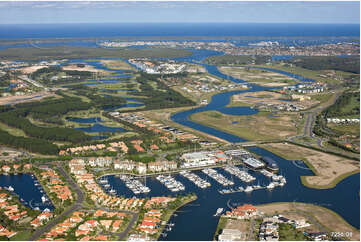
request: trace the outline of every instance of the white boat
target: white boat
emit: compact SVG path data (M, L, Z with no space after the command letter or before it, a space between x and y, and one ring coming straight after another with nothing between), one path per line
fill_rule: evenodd
M215 216L219 216L223 213L224 209L225 208L218 208L215 214L213 215Z
M267 189L273 189L275 186L273 182L271 182L268 186L267 184Z
M13 192L14 190L15 189L11 186L10 186L6 189L9 191Z
M115 193L117 192L113 189L112 188L109 192L114 194Z
M43 203L45 203L48 199L44 196L41 197Z
M252 186L247 186L245 190L243 191L248 192L254 191L253 190Z

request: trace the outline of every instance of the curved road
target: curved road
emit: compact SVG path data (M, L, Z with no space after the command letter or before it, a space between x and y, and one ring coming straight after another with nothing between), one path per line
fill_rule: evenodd
M44 226L35 230L29 240L32 241L39 239L40 236L51 229L54 226L61 222L64 218L68 216L74 212L84 208L83 203L85 199L85 195L81 189L78 185L64 169L61 164L57 164L58 172L59 170L60 175L64 177L66 181L72 189L76 192L77 198L76 202L67 210L62 213L54 219L52 220ZM139 215L138 213L133 212L126 210L111 210L107 208L101 207L96 207L108 211L113 211L127 213L132 215L132 218L129 223L126 229L119 233L108 233L110 234L114 234L118 236L118 240L122 240L130 231L138 219Z
M316 116L323 110L334 104L338 98L340 94L340 91L337 91L335 96L334 97L331 102L327 103L316 108L307 113L303 113L308 116L307 117L305 123L303 134L304 135L290 137L289 140L295 142L294 139L299 138L307 137L311 138L316 139L317 145L320 147L318 148L323 148L322 145L322 138L318 137L315 137L313 133L313 129L315 121Z
M70 208L59 215L44 226L39 228L35 230L31 237L28 239L31 241L37 240L41 235L48 231L54 226L59 223L66 217L70 215L72 213L83 208L82 204L85 198L85 196L80 188L73 180L63 168L59 163L57 166L60 175L64 177L66 181L72 189L76 192L77 196L77 200L76 201Z

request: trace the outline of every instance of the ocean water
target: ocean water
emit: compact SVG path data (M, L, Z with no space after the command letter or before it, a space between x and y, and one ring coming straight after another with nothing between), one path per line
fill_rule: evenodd
M346 36L354 36L358 37L360 34L360 28L359 24L285 24L253 23L115 23L97 24L94 23L90 24L0 24L0 39L27 38L72 38L101 37L134 36L283 36L287 37L302 36L331 36L335 37Z

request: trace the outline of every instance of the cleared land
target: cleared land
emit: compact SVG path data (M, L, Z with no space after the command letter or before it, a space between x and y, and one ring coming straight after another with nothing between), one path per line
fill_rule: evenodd
M270 104L277 105L281 104L290 103L297 105L301 105L305 107L305 108L309 108L314 106L320 103L320 101L312 99L308 100L299 101L293 100L295 101L288 101L283 99L288 99L291 97L290 96L283 94L274 92L266 91L259 91L261 92L246 93L238 94L233 96L231 105L235 107L239 101L241 106L242 103L255 104L261 104L265 105Z
M360 167L359 162L340 157L330 154L314 150L291 144L274 143L272 144L266 144L260 145L261 147L269 150L287 159L301 159L306 161L312 166L311 168L314 172L316 176L306 176L302 178L304 185L314 188L325 189L334 187L340 181L350 175L356 173L360 171Z
M295 113L279 114L276 116L266 112L260 112L254 115L236 116L223 114L217 111L205 111L207 112L198 113L191 115L190 119L198 123L213 127L217 129L222 130L249 140L255 141L277 140L298 134L296 125L299 119L299 115Z
M183 107L179 108L173 108L157 110L145 111L140 112L150 119L155 120L166 125L182 129L183 130L201 137L204 137L224 143L230 143L227 141L219 138L197 130L195 130L179 124L170 120L171 115L180 112L190 109L189 107Z
M251 83L256 83L263 86L277 87L278 86L284 86L297 83L298 81L295 79L281 74L263 70L244 67L234 67L222 66L217 68L223 73L230 76L240 79L244 80Z
M287 217L292 218L286 215L290 214L296 218L304 218L309 221L314 225L311 220L315 220L317 222L329 232L335 232L335 231L344 233L348 232L352 232L352 238L344 238L346 239L350 239L354 241L360 241L360 232L355 228L346 222L344 219L334 212L321 206L317 206L312 204L296 203L290 203L286 202L284 203L274 203L256 206L258 209L268 215L271 215L275 213L281 214Z
M78 71L87 71L91 72L106 73L106 71L100 69L96 69L96 68L90 65L79 66L75 64L71 64L73 65L67 65L62 67L63 70Z
M110 69L117 69L126 70L135 70L135 68L134 68L130 65L124 61L120 60L101 60L100 63Z
M38 93L34 93L18 96L1 97L0 100L0 105L8 105L21 103L28 102L37 101L47 97L56 96L54 93L46 92L36 92Z

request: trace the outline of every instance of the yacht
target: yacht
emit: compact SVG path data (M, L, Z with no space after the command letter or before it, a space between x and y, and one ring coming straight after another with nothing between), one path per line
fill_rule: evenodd
M9 191L13 192L14 190L15 189L11 186L10 186L6 189Z
M41 199L44 204L48 199L44 196L42 196Z
M213 215L215 216L219 216L223 213L224 209L225 208L218 208L215 214Z
M275 186L273 182L271 182L267 187L267 189L273 189Z
M245 190L243 191L248 192L254 191L253 190L252 186L247 186Z

